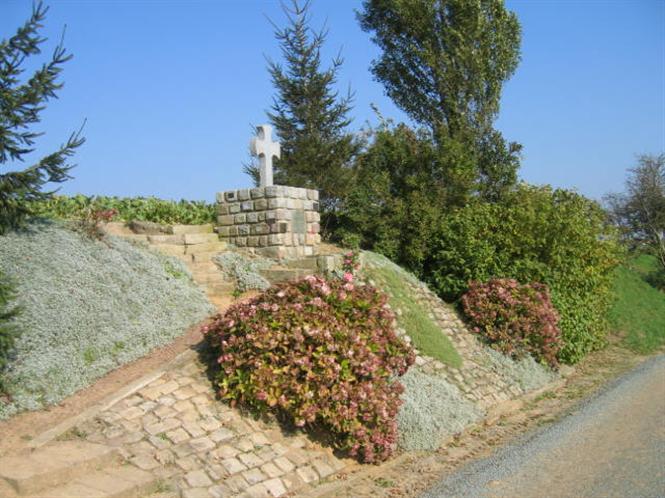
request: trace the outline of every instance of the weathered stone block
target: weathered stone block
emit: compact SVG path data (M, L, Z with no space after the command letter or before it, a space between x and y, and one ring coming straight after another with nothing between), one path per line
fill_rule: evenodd
M250 189L250 197L253 199L259 199L265 197L265 189L263 188L254 188Z
M257 236L249 236L247 240L247 245L250 247L258 247L259 245L259 237Z
M235 214L240 212L240 204L238 203L233 203L228 205L229 213L230 214Z
M220 215L225 215L229 214L229 206L226 204L219 204L217 208L217 214Z
M254 207L254 205L253 201L245 201L241 203L241 211L245 212L249 211L253 211Z
M246 223L246 214L240 213L242 214L236 214L234 218L234 222L235 224L239 224Z
M250 235L251 231L250 225L237 225L238 235L243 236Z
M239 201L245 201L250 199L250 193L249 189L239 189L237 192L237 196Z
M308 189L307 192L307 199L318 201L319 199L319 191L317 190Z
M223 226L233 225L235 221L233 215L226 215L222 216L219 216L217 219L218 223Z
M272 234L268 236L268 241L269 245L279 245L284 243L285 242L283 234L279 233L281 234Z
M235 202L237 199L237 193L234 189L234 191L228 191L224 193L224 199L228 202Z
M254 201L254 208L255 210L260 211L268 209L268 204L269 204L267 199L261 198L263 199L258 199Z
M258 213L256 212L249 212L251 213L247 213L247 222L250 223L257 223L258 221Z
M265 196L269 198L281 197L285 196L284 187L280 186L267 186L269 187L265 187Z
M306 217L306 221L309 223L319 222L320 220L320 215L318 212L312 211L308 211L305 213Z
M270 227L268 224L264 223L259 223L257 224L252 226L252 234L261 235L266 235L270 233Z
M268 209L286 208L286 200L288 199L283 198L279 197L281 198L272 198L268 200Z

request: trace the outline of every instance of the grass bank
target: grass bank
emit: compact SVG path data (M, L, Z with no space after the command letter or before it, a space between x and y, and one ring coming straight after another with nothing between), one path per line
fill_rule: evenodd
M626 346L637 353L646 354L653 352L665 345L665 293L650 285L649 276L653 274L658 267L658 263L655 257L647 255L640 255L630 259L624 264L616 269L614 283L615 302L609 315L610 324L612 329L624 337L623 341Z

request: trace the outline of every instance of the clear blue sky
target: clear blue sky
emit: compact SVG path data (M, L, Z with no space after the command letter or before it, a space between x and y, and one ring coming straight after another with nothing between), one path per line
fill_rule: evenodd
M86 143L76 155L75 179L64 185L61 192L129 196L137 195L212 200L216 191L247 185L248 179L242 172L242 163L248 159L247 145L253 124L263 123L274 92L266 70L265 56L280 57L267 16L282 25L284 21L277 0L52 0L44 34L49 38L40 62L52 51L65 23L67 27L65 46L75 57L65 66L63 92L48 107L38 128L46 134L37 143L38 153L49 153L87 118ZM635 154L665 152L665 0L568 1L508 0L507 7L517 13L523 28L522 61L514 77L505 86L498 126L507 138L524 144L521 177L529 182L567 187L596 198L609 191L622 189L626 169L635 164ZM338 86L343 93L350 86L356 93L353 128L377 122L369 105L374 102L385 116L400 121L406 118L384 95L381 84L374 82L367 67L378 52L354 19L361 0L313 0L313 27L327 21L329 33L324 60L329 60L341 48L345 61ZM31 0L0 0L0 38L7 38L29 15Z

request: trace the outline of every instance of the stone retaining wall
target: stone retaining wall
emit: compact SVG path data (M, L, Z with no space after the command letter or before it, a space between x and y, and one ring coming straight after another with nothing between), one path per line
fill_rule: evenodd
M266 257L281 259L291 259L316 254L316 249L321 240L320 235L319 194L317 190L280 186L269 186L257 188L226 191L217 193L217 218L218 226L216 230L222 240Z

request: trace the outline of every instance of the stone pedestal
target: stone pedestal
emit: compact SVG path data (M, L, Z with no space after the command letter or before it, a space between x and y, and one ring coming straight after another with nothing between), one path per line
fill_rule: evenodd
M226 191L217 193L217 231L221 240L266 257L281 259L293 259L317 254L317 247L320 242L319 194L317 190L282 186L269 186L256 188Z

